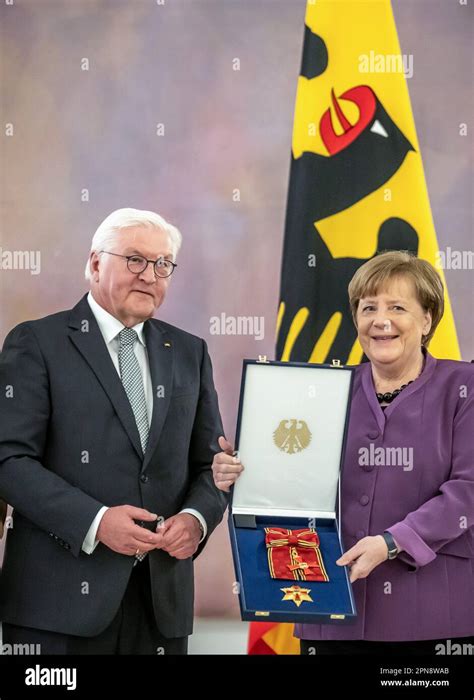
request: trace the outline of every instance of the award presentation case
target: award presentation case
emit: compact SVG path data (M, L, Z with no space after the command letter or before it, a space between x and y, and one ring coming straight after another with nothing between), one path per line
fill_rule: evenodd
M244 360L243 364L236 437L236 450L245 468L233 488L229 510L229 530L237 579L242 620L250 621L340 623L357 615L347 568L335 564L343 551L340 533L340 494L339 481L348 424L353 374L353 369L344 367L336 360L332 365L286 362L270 362L262 357L258 360ZM296 550L290 546L298 542L289 532L295 530L309 532L316 530L317 554L325 580L308 580L308 561L314 561L315 545L303 545ZM272 578L270 574L276 555L283 562L278 571L288 570L288 579ZM266 545L266 527L272 532L279 551L270 553ZM309 546L313 560L305 556ZM287 551L289 564L284 564Z

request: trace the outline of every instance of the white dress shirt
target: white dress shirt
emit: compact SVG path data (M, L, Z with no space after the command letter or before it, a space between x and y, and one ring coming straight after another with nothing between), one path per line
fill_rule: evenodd
M87 298L90 307L94 315L115 368L120 378L119 359L119 333L125 327L122 323L99 305L90 292ZM153 392L144 332L144 323L142 322L133 327L137 334L139 340L134 346L134 351L142 374L148 418L150 426L153 408ZM82 550L89 555L93 552L98 543L96 536L99 525L103 515L108 508L104 505L98 512L87 533L82 546ZM196 510L187 508L180 511L190 513L198 519L203 529L203 533L200 542L207 536L207 525L203 516Z

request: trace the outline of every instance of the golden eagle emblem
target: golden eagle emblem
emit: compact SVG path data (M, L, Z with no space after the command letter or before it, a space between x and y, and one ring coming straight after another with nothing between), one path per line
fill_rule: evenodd
M278 427L273 434L273 439L276 446L282 451L291 454L304 450L310 443L312 435L305 421L297 419L281 420Z

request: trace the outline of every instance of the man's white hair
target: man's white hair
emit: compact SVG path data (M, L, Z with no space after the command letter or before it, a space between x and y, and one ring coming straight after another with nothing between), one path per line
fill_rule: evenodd
M175 260L182 243L182 236L178 228L170 224L162 217L154 212L129 208L122 208L115 211L108 215L105 219L98 227L92 239L90 252L96 252L107 249L107 247L115 241L117 233L125 228L138 226L161 230L168 234L170 239L173 250L173 259ZM85 278L90 281L92 279L90 269L90 255L85 268Z

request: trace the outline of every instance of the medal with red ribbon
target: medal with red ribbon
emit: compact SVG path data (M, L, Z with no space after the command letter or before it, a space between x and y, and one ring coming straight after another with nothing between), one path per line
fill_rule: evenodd
M323 561L319 546L319 536L314 528L295 530L290 530L282 528L265 528L265 541L267 550L269 569L271 577L277 579L324 582L329 580Z

